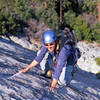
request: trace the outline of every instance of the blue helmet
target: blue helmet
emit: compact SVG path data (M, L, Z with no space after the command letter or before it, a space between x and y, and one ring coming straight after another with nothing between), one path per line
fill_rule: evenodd
M57 38L55 33L51 30L48 30L44 32L43 35L43 44L50 43L54 42L54 40L55 42Z

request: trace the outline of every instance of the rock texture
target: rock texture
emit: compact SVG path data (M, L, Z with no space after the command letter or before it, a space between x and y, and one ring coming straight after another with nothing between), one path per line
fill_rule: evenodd
M82 57L79 59L78 64L81 69L91 73L95 73L94 74L98 72L99 70L100 72L100 66L97 65L95 61L95 58L100 57L100 44L94 43L83 42L79 42L78 45L78 46L80 49L82 53Z
M100 98L100 80L96 79L97 78L93 75L95 74L91 74L84 70L79 67L77 71L74 76L74 78L71 83L71 87L65 87L57 86L56 88L56 92L54 93L50 91L49 90L51 80L44 78L38 75L38 74L40 71L40 70L39 66L36 67L31 69L26 73L18 73L19 70L25 67L33 60L36 55L36 51L35 49L33 50L28 49L27 44L25 48L25 46L21 45L21 43L17 44L4 37L2 38L0 38L0 100L99 100ZM88 47L89 47L89 43L88 46L86 46L84 43L79 43L79 47L81 44L83 45L83 49L81 50L86 49L88 48L85 48ZM82 61L82 64L80 61L80 66L83 66L84 64L84 68L86 68L85 63L85 61ZM83 60L83 57L87 55L86 51L85 53L82 53L83 54L81 59ZM91 55L92 53L92 52L96 52L97 56L99 56L99 52L98 54L97 51L92 51L90 54ZM16 40L19 41L19 40L20 39ZM20 41L22 41L21 39ZM89 57L91 58L91 56ZM87 59L86 61L88 61ZM24 42L25 44L25 41ZM95 46L94 47L95 49Z

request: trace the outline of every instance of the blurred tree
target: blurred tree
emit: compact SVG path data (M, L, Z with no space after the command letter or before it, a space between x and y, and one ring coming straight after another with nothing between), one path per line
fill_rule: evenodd
M100 23L98 23L94 26L91 26L91 27L92 33L91 31L93 41L96 41L100 43Z
M97 15L97 0L83 0L83 4L82 8L83 12L84 12L95 15L96 17Z
M63 0L60 0L60 27L62 24L62 8Z
M7 37L9 32L10 33L14 35L16 35L18 31L19 29L20 31L20 25L17 21L14 15L11 14L11 16L6 10L5 13L3 9L1 10L0 11L0 34L2 35L6 35Z
M16 14L18 16L22 19L26 20L30 18L32 18L32 17L31 13L30 13L32 9L29 7L27 0L15 0L14 9L14 11Z
M67 11L69 12L64 13L63 21L65 21L62 23L66 23L69 24L72 28L75 23L76 17L75 11L74 13L72 10Z
M91 41L91 38L90 29L87 22L86 21L82 19L82 16L78 16L75 22L74 29L77 36L79 40L86 40Z

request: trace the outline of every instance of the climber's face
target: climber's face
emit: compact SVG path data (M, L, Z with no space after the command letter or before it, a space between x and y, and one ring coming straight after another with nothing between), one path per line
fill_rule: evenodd
M54 52L55 48L55 44L57 43L53 42L51 43L47 43L45 44L46 48L50 51L48 52Z

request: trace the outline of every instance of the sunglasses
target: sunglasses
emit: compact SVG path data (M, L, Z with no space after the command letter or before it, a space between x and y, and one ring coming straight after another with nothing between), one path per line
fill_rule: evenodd
M54 41L53 43L48 43L44 45L46 46L52 46L56 43Z

